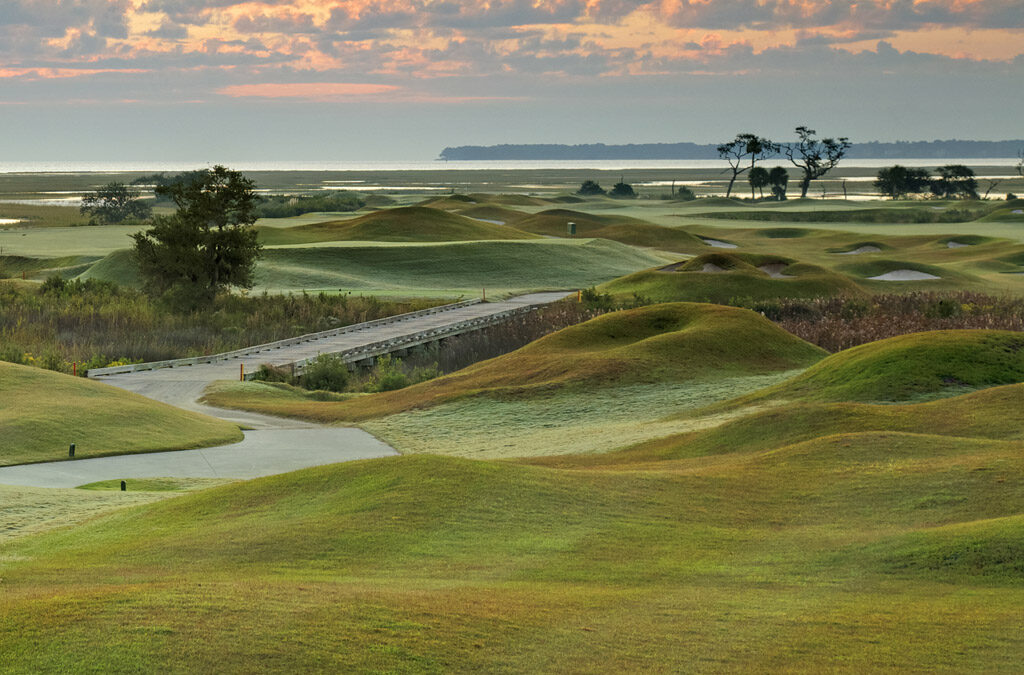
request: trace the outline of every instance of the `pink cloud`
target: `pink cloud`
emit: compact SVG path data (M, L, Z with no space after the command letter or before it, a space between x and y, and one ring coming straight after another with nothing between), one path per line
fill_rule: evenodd
M262 84L231 85L220 89L216 93L236 98L252 97L267 98L301 98L319 100L377 95L396 91L400 88L392 85L361 83L266 83Z

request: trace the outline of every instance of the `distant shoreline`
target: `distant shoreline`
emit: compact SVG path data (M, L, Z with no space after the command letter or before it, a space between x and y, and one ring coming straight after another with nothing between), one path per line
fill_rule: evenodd
M718 160L717 144L664 143L608 145L598 143L577 145L555 144L508 144L488 146L470 145L444 148L438 157L445 161L577 161L608 160L623 161L642 160ZM878 160L915 159L941 161L952 159L978 159L999 158L1016 159L1024 148L1024 140L984 141L956 140L935 140L937 141L877 142L855 143L846 154L847 159L869 159Z

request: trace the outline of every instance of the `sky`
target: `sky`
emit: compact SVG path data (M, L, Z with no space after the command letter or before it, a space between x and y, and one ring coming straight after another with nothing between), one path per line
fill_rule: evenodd
M455 0L0 0L0 160L143 160L221 162L243 160L431 160L446 146L511 143L574 143L721 142L745 131L789 141L794 126L806 124L825 136L848 136L853 140L1024 139L1024 0Z

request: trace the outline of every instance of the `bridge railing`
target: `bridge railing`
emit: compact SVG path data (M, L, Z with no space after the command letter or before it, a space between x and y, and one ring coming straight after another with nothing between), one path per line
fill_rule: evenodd
M351 364L389 354L402 349L408 349L501 323L514 316L533 311L538 308L534 305L525 305L491 315L469 319L445 326L342 350L323 352L323 354L336 354L346 363ZM307 365L318 357L312 357L296 361L291 365L296 375L301 375ZM246 373L245 379L253 379L256 373Z
M481 303L482 299L474 299L406 313L286 339L227 352L203 356L90 369L87 374L90 378L166 368L214 363L254 356L264 352L353 332L357 332L378 326L389 325L403 321L440 313Z

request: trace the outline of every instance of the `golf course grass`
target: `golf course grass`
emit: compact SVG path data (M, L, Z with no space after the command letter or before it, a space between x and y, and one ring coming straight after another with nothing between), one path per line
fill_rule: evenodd
M232 443L243 439L237 425L183 410L100 383L31 367L0 362L0 395L5 403L0 408L0 465L67 459L69 444L76 444L76 458L201 447Z

